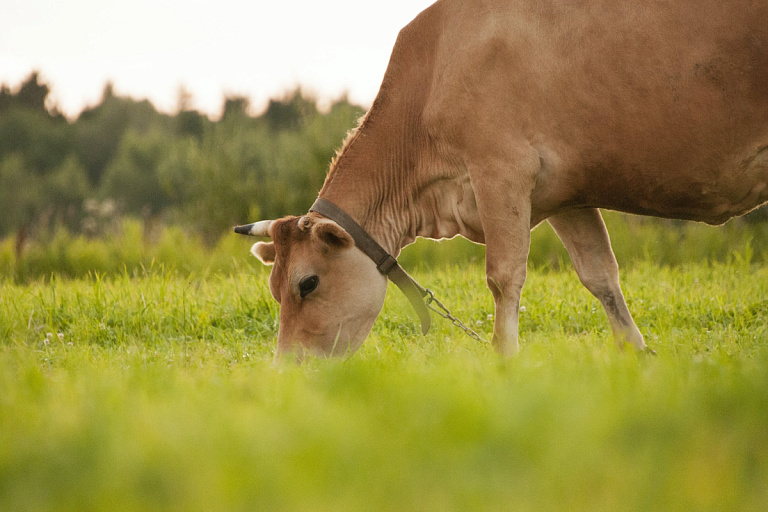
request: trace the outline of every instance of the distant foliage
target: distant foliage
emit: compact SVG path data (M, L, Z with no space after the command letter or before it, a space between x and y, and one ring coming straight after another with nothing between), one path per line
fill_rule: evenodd
M181 225L213 243L234 224L247 222L261 215L275 217L306 210L314 199L337 147L365 111L343 99L333 104L327 112L320 112L314 99L297 90L279 99L271 99L264 114L253 116L248 97L225 98L220 120L214 121L190 107L191 96L181 89L178 112L173 116L158 112L151 103L117 95L110 83L105 86L100 104L83 111L76 119L68 121L47 102L51 88L35 72L14 90L5 84L0 87L0 237L22 233L41 239L63 226L74 234L93 234L86 206L96 201L114 204L119 215Z

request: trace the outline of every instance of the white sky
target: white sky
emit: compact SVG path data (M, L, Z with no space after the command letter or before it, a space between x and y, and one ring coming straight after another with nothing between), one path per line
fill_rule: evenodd
M193 106L214 116L220 113L225 93L249 96L258 111L268 99L300 84L323 100L337 99L346 91L352 101L368 106L377 92L398 31L434 0L11 0L2 0L0 7L0 82L15 88L34 69L52 86L52 99L68 116L75 116L84 106L98 104L105 82L114 82L116 93L150 99L160 111L175 112L180 90L182 84L193 96Z

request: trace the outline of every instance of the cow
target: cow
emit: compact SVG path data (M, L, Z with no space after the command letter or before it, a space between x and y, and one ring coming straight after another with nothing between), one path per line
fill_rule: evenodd
M438 0L399 32L380 90L368 112L349 135L333 161L317 199L343 213L351 223L318 207L304 215L257 222L235 230L272 239L254 244L252 253L272 268L268 286L280 306L277 353L336 355L354 352L363 343L383 305L387 287L387 265L397 268L396 258L402 248L419 237L442 239L459 235L486 246L486 278L496 306L492 345L505 356L518 352L518 316L532 228L546 220L560 237L584 286L603 304L616 344L642 350L647 346L629 311L619 283L618 268L599 209L719 224L768 202L768 2L761 0L659 0L652 2L619 2L615 0ZM377 262L350 231L361 231L383 250L384 260Z

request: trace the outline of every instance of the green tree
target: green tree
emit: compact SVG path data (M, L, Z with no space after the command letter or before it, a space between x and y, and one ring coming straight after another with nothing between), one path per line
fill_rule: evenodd
M4 113L12 107L15 102L14 96L10 89L5 83L0 86L0 114Z
M49 112L46 107L46 101L51 89L46 83L41 83L38 72L33 72L18 88L14 94L5 84L0 89L0 159L11 154L19 154L23 157L25 168L40 174L48 172L60 165L71 150L71 128L64 117L59 114Z
M230 96L225 99L222 111L221 119L224 120L234 117L241 118L248 117L248 111L250 107L250 99L244 96Z
M144 134L129 129L124 135L114 158L109 164L104 174L101 187L102 195L112 198L119 202L128 213L141 214L148 208L150 213L158 215L169 202L169 198L160 185L156 170L170 147L168 139L164 133L154 130Z
M91 188L84 168L74 155L71 155L54 171L45 176L42 184L43 200L53 212L52 220L55 224L65 226L71 231L79 231L84 201L91 195Z
M39 82L39 73L35 70L20 87L15 96L17 101L20 105L32 110L47 112L45 104L51 88L46 84Z
M330 162L349 129L353 127L364 111L344 100L335 103L327 114L319 113L313 102L311 107L301 106L310 102L297 92L291 96L292 112L301 114L291 126L276 130L267 113L259 118L252 118L237 110L233 110L210 129L202 140L189 139L176 141L158 170L162 187L172 200L178 216L194 220L195 227L205 234L209 240L214 240L233 225L260 217L273 218L305 211L310 206L323 182Z
M123 137L129 129L139 133L145 133L151 129L172 131L172 122L169 117L158 113L149 101L137 101L130 98L117 96L111 84L106 84L100 104L93 108L83 111L75 123L76 140L74 149L79 159L84 164L91 185L98 186L104 173L117 152Z
M72 150L72 129L65 120L50 117L47 113L15 107L0 115L0 158L6 155L15 154L22 155L27 169L38 174L44 174L58 167L68 156Z
M193 96L185 87L180 87L178 92L177 111L175 118L176 134L182 137L191 136L200 139L204 136L206 130L210 124L208 118L192 107Z
M305 97L300 89L297 89L281 100L271 99L263 116L273 131L277 131L294 130L299 128L308 120L314 117L317 113L316 100Z
M181 217L196 230L204 234L209 241L215 241L235 223L258 211L259 197L259 179L263 171L262 155L266 138L266 130L259 130L232 122L231 116L228 122L218 123L201 141L191 138L177 140L158 169L160 182L163 189L177 207L177 215Z
M43 208L40 177L34 173L27 172L22 155L17 154L5 157L0 163L0 233L7 233L21 230L30 226Z

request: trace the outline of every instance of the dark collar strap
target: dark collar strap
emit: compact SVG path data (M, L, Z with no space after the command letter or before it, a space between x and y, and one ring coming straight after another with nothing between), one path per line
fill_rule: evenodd
M406 296L420 317L423 335L427 333L431 325L431 320L428 308L422 299L427 296L427 291L412 278L399 264L396 259L382 247L354 220L345 212L333 203L319 197L309 210L318 213L335 222L348 232L355 242L357 247L375 262L379 271L390 279Z

